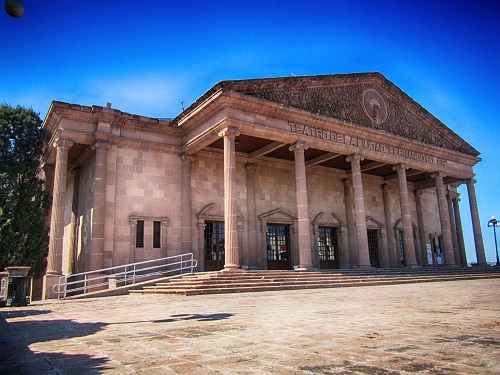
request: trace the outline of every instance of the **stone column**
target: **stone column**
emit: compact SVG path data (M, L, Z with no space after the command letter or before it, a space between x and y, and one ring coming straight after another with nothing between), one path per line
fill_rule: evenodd
M483 241L481 228L480 223L477 203L475 189L474 185L477 181L475 179L471 179L467 181L467 185L469 201L474 235L475 244L477 260L477 264L482 266L486 266L486 260Z
M247 249L248 257L248 265L249 269L258 269L258 254L260 254L259 247L259 243L257 233L257 216L256 209L255 186L255 172L257 168L256 164L250 163L246 165L247 173L247 209L248 215L247 219L248 227L248 245Z
M349 261L349 267L357 267L358 265L357 241L355 220L354 213L354 200L352 192L352 181L348 178L343 178L344 186L344 195L346 216L347 234L348 243Z
M394 226L391 212L389 191L392 190L388 184L384 183L382 186L384 210L385 220L385 224L387 232L388 256L388 262L389 267L399 267L399 260L398 255L396 249L394 233Z
M414 195L415 193L415 198L417 214L417 223L419 228L420 246L419 250L421 255L421 266L429 266L428 262L427 249L427 239L425 231L424 219L423 216L421 198L422 192L415 190Z
M312 263L312 254L309 216L307 192L306 176L304 151L308 149L308 145L304 142L298 142L288 148L289 150L294 152L295 164L296 189L298 218L298 234L299 256L299 269L305 270L313 268Z
M458 245L457 230L456 231L455 219L452 204L452 195L455 193L449 190L447 196L448 210L450 223L450 227L452 238L455 265L460 265L460 257Z
M455 219L455 224L457 232L457 237L460 259L460 265L466 268L467 264L467 259L466 255L464 239L460 212L459 203L460 201L459 194L456 194L453 199L453 207Z
M364 157L358 154L354 154L345 159L349 162L351 162L351 166L353 185L356 230L358 249L358 267L365 268L371 268L368 243L366 221L366 217L364 201L364 197L361 172L360 161L364 160Z
M112 145L108 142L98 141L92 146L96 153L94 187L94 205L92 219L92 234L90 254L90 262L88 270L95 270L104 268L104 237L106 193L106 177L107 151Z
M403 164L399 164L393 167L393 170L396 170L398 177L400 196L401 215L404 237L404 248L406 259L406 266L411 267L417 266L415 251L411 213L406 176L407 165Z
M52 290L52 286L58 283L60 274L62 276L62 257L64 229L64 217L67 179L67 172L68 152L73 144L72 140L58 138L54 143L54 148L56 148L56 160L54 178L54 185L52 198L51 221L50 228L49 251L47 259L47 271L44 277L43 295L43 299L58 297Z
M78 167L72 171L73 177L73 190L72 199L71 216L70 233L70 237L67 252L67 260L65 274L71 274L77 272L76 261L77 263L76 254L77 226L78 207L79 197L80 171L80 168Z
M444 249L443 253L445 258L445 264L453 266L455 265L455 261L449 216L448 208L445 189L443 179L445 176L442 172L438 172L430 176L435 179L436 184L436 188L438 200L439 214L440 218L442 239L442 245Z
M52 196L54 185L54 180L55 166L53 165L44 164L43 169L45 177L45 181L43 189ZM50 228L51 216L51 207L50 207L47 213L47 215L45 219L45 223L47 228Z
M181 250L182 254L190 253L193 251L192 246L192 219L191 186L191 165L194 160L193 156L182 154L181 158L182 162L181 192ZM194 254L195 257L200 255L198 254Z
M235 270L240 268L238 241L237 195L236 188L236 167L235 144L235 137L241 133L238 129L228 127L219 132L219 136L223 137L224 145L224 206L225 228L225 261L224 270Z

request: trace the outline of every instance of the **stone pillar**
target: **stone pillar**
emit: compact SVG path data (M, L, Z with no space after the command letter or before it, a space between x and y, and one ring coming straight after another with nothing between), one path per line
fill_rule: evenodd
M52 195L54 186L54 180L55 166L53 165L43 164L43 168L45 179L44 188L43 186L44 191L45 191L51 195ZM45 219L45 223L47 228L50 228L51 216L51 207L50 207L47 213L47 215Z
M365 268L369 268L371 267L369 255L369 251L367 234L366 219L362 181L360 161L364 160L364 157L358 154L354 154L345 159L349 162L351 162L351 166L353 185L354 200L356 233L357 237L358 257L358 267Z
M298 142L289 147L289 150L294 152L295 164L296 189L298 218L298 234L299 256L299 269L305 270L313 268L312 263L312 253L309 215L307 191L304 151L309 147L306 142Z
M396 170L398 177L400 196L401 218L404 236L404 247L406 262L406 266L411 267L417 266L415 251L411 213L406 176L407 165L403 164L399 164L393 167L393 170Z
M73 187L72 202L71 213L70 236L69 240L66 267L65 273L70 274L78 272L76 265L77 260L76 257L76 251L77 229L78 204L79 200L80 169L79 167L78 167L72 171L73 177Z
M453 243L452 239L450 222L445 188L443 180L445 176L442 172L438 172L430 176L435 179L438 202L440 221L441 225L442 245L444 249L443 253L445 258L445 264L453 266L455 265L455 260L453 248Z
M460 259L460 265L464 267L468 266L467 265L467 259L466 255L464 238L463 233L459 203L460 201L459 194L456 194L453 199L453 207L455 220L455 224L457 232L457 239L459 251Z
M469 201L474 235L475 244L477 260L477 264L482 266L486 266L486 260L483 241L481 228L480 223L477 203L474 184L477 182L474 178L467 181L467 185Z
M238 129L228 127L219 132L219 136L223 137L224 145L224 207L225 229L225 261L224 270L231 270L240 269L238 238L237 198L236 185L236 167L235 144L235 137L241 133Z
M56 148L56 160L54 178L54 184L52 201L49 248L47 260L47 271L44 277L43 294L42 299L58 297L52 290L52 286L59 282L59 276L62 275L62 257L64 229L64 217L67 179L67 172L68 152L73 144L72 140L58 138L54 143L54 148Z
M192 246L192 219L191 186L191 166L195 157L183 154L181 155L182 164L181 191L181 250L182 254L190 253L193 251ZM195 257L199 257L199 254L194 254Z
M352 181L348 178L343 178L344 186L344 195L346 216L347 234L348 243L349 261L349 267L358 267L357 241L355 220L354 213L354 200L352 192Z
M454 214L452 204L452 195L455 193L449 190L447 196L448 210L450 223L450 227L452 238L454 257L455 261L455 265L461 265L458 244L457 232L455 222Z
M427 239L425 231L424 219L423 216L421 198L422 192L415 190L414 195L415 193L415 198L417 214L417 222L419 230L420 244L420 249L417 249L417 251L420 251L421 257L421 266L425 267L430 265L428 264L427 247Z
M384 210L385 220L385 224L387 232L387 237L388 252L387 250L388 266L391 267L399 267L399 258L396 249L394 233L393 229L394 227L391 211L389 191L392 190L388 184L384 183L382 186ZM386 267L384 264L382 267ZM384 258L382 262L384 263Z
M248 245L247 249L248 257L248 269L258 269L258 254L260 254L259 247L260 241L258 241L257 230L257 213L256 209L255 186L255 172L257 168L256 164L250 163L246 165L247 173L247 209L248 217L247 215L248 231Z
M104 237L106 192L106 177L107 151L111 146L109 142L98 141L92 146L96 153L94 187L94 205L92 219L92 234L90 254L90 262L88 270L95 270L104 268Z

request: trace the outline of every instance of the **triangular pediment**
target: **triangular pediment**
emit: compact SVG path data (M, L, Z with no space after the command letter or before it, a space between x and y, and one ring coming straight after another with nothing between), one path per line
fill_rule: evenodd
M282 209L278 208L259 215L259 219L262 220L270 221L270 220L274 221L289 222L297 221L297 218L290 213Z
M434 146L441 147L475 156L480 155L476 150L417 103L396 86L379 73L358 73L350 74L275 78L228 81L221 82L213 88L234 91L290 107L308 111L315 115L325 116L337 119L359 126L378 130Z

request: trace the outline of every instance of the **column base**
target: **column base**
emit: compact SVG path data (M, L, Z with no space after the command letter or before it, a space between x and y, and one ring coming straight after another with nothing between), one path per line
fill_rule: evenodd
M225 266L224 269L221 270L221 272L229 272L233 273L234 272L245 272L247 271L240 267L234 267L228 266L230 267Z
M371 270L375 268L370 265L358 265L357 268L360 269L367 270Z
M408 264L404 267L407 268L420 268L422 267L418 266L418 264Z
M295 271L317 271L317 269L311 266L305 266L299 265L299 266L294 268Z
M53 299L57 299L59 296L59 294L53 291L53 286L59 284L59 278L63 275L57 274L46 274L43 278L42 300ZM61 290L62 293L65 290ZM60 295L63 296L63 294Z

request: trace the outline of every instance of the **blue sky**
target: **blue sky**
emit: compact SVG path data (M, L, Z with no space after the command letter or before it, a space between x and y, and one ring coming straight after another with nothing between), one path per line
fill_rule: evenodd
M172 118L180 112L183 101L185 108L220 80L268 77L378 71L478 150L484 160L475 167L477 183L476 188L487 260L495 261L493 234L487 223L492 214L500 218L498 144L500 137L500 0L343 1L210 1L168 1L24 0L26 10L23 17L15 20L2 11L0 16L0 101L13 105L31 106L44 117L52 100L56 100L88 105L112 103L114 108L127 112L153 117ZM462 200L461 211L469 260L476 259L466 187L459 188Z

